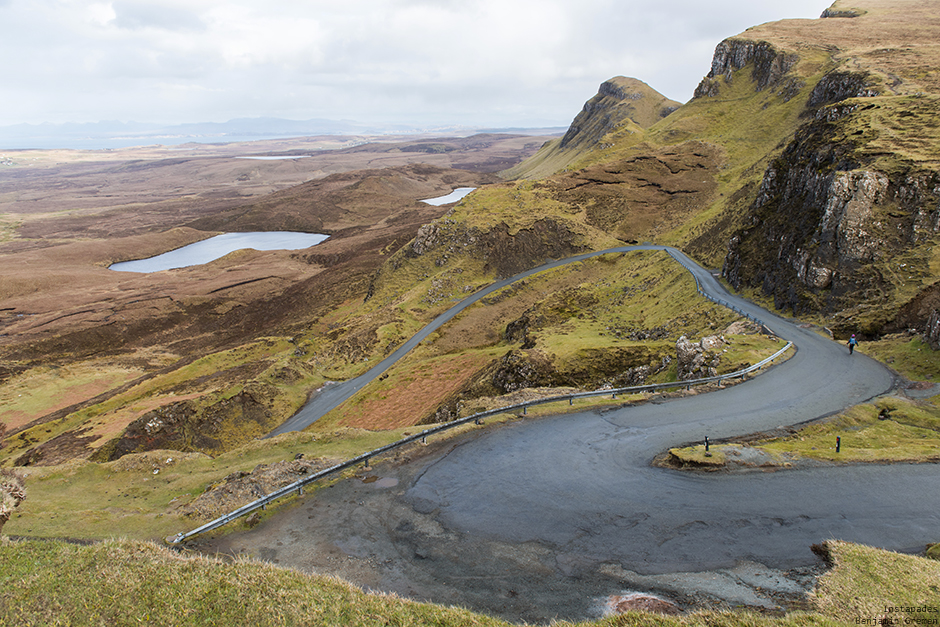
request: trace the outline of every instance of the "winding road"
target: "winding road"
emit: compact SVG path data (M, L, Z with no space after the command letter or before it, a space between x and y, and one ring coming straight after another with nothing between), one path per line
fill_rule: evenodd
M890 371L861 353L849 355L845 347L728 293L711 274L674 249L667 250L696 276L703 290L761 319L770 330L798 347L794 357L748 382L708 393L620 408L513 422L440 444L411 462L382 468L374 484L351 480L321 491L304 506L272 518L262 529L230 535L216 549L245 552L306 570L336 572L365 587L446 603L457 603L510 618L537 621L591 616L594 596L619 591L631 577L729 568L746 561L783 569L813 564L810 544L836 538L897 550L917 550L940 534L940 468L936 465L865 465L739 473L688 473L652 467L651 458L664 450L709 436L712 440L796 424L845 409L892 390L896 384ZM278 431L302 428L337 405L411 349L406 345L360 378L328 388ZM600 251L548 264L489 287L451 309L412 340L411 347L466 307L505 285L540 271L602 254L665 248L657 245Z
M347 400L366 385L377 378L434 332L470 306L500 290L514 283L544 271L606 254L656 250L671 251L674 257L678 255L690 264L690 272L705 277L709 273L693 262L676 249L653 245L639 245L608 249L581 254L560 260L550 262L488 285L458 303L437 317L394 351L366 372L352 379L326 386L293 416L266 436L271 437L288 432L302 430Z
M653 245L637 245L600 250L550 262L488 285L447 310L365 373L352 379L326 386L297 413L271 432L267 437L302 430L346 401L366 385L377 378L429 336L471 305L514 283L544 271L603 255L658 250L667 252L693 274L702 290L710 296L732 304L738 309L765 322L766 326L780 337L794 342L802 355L795 368L791 367L788 372L799 370L803 376L797 381L781 382L791 389L805 389L805 384L821 393L822 398L800 398L800 415L807 417L779 422L786 425L840 410L884 392L892 386L891 376L883 366L868 358L859 359L860 365L844 363L826 379L818 375L835 366L843 351L831 342L728 292L712 274L675 248ZM830 401L818 406L813 403L824 399ZM782 396L791 397L788 390L784 390Z

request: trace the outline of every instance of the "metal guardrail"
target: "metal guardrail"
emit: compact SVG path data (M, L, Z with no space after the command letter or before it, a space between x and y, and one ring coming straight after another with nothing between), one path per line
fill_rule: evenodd
M177 544L193 536L213 530L257 509L265 509L268 504L280 498L294 494L302 495L306 485L362 463L367 466L370 459L397 448L419 440L425 441L427 437L471 422L481 424L485 418L521 410L524 416L530 406L566 401L571 405L575 399L612 395L613 399L620 395L648 392L713 383L736 378L742 378L772 362L794 345L789 341L785 346L773 355L752 366L732 373L699 379L575 393L543 398L481 412L434 427L404 438L303 478L186 533L180 533L166 539L168 543ZM671 250L666 249L670 256L690 273L695 281L697 292L706 298L743 316L766 328L763 321L722 299L710 295L703 290L698 277L693 269Z
M697 292L708 300L725 307L746 318L766 328L766 324L761 320L755 316L741 309L729 302L711 295L704 291L701 286L699 279L692 268L679 257L671 249L666 249L669 255L692 275L696 285Z
M367 467L370 459L400 447L420 440L425 441L427 437L472 422L481 424L485 418L521 410L524 416L527 412L527 407L569 400L569 406L576 399L611 395L614 399L619 395L658 391L724 381L729 379L742 378L774 361L794 345L789 341L785 346L771 356L756 364L735 372L699 379L574 393L537 399L481 412L434 427L373 450L303 478L186 533L180 533L166 539L168 543L177 544L193 536L213 530L257 509L265 509L268 504L280 498L295 494L302 495L304 486L362 463Z

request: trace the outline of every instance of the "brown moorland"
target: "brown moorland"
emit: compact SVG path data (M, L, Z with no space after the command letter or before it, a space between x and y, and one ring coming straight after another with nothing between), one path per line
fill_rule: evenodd
M109 151L17 151L6 154L14 164L0 170L0 381L14 377L0 418L9 428L6 437L67 416L218 350L235 347L260 336L297 330L352 298L362 298L378 265L413 237L420 226L442 215L450 206L433 206L419 200L445 195L457 187L476 187L499 180L491 172L513 164L535 151L547 138L506 135L483 135L466 138L427 138L369 141L363 138L316 138L213 146L155 147ZM109 271L113 262L153 256L225 231L292 230L329 234L327 242L303 251L238 251L209 264L146 274ZM85 438L70 435L45 452L43 464L69 459L114 426L97 425ZM191 397L192 390L177 387L163 400L136 400L137 411L117 422L124 423L160 405ZM214 373L215 384L247 379L261 371L245 364ZM272 155L297 157L292 159L252 160L237 157ZM39 388L46 398L17 402Z

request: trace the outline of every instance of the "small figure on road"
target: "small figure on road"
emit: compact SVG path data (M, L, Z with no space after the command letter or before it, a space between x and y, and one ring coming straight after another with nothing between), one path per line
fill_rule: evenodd
M849 351L850 355L854 353L854 349L858 344L857 340L855 335L853 334L850 338L847 344L848 344Z

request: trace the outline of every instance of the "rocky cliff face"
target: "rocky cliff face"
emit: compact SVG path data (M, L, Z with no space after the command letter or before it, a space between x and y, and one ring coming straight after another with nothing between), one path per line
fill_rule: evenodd
M735 288L757 288L774 299L775 307L795 312L834 315L836 329L878 333L901 324L895 318L909 295L930 285L929 245L940 232L940 178L926 138L919 136L919 128L935 128L940 117L923 109L935 100L926 94L905 95L904 79L894 74L871 72L859 61L832 63L831 69L808 84L807 74L793 71L801 61L797 53L781 50L768 41L732 38L717 46L710 72L696 90L695 98L706 101L720 95L725 86L747 72L756 91L773 90L785 101L797 97L805 100L796 132L784 140L782 151L767 164L757 192L729 239L722 273ZM929 311L918 320L908 315L905 321L917 328L928 326ZM882 57L901 53L884 49ZM839 59L839 51L833 46L833 60Z
M768 42L731 38L720 43L715 50L710 71L695 90L694 97L699 98L717 96L722 78L726 81L731 81L735 72L748 66L752 66L751 75L759 91L780 85L788 71L796 64L798 57L795 53L781 51ZM789 90L798 90L802 86L800 80L790 76Z
M749 209L747 227L736 232L730 240L722 274L736 287L757 287L774 298L775 306L798 313L817 312L831 314L851 309L861 303L881 301L887 309L863 321L844 319L839 325L879 334L898 311L890 305L891 294L908 281L924 279L928 260L916 250L940 232L940 173L903 162L889 172L879 170L862 137L856 139L845 131L864 122L867 106L856 99L875 93L863 75L840 73L825 77L814 89L809 101L812 105L852 97L851 103L823 106L765 171L756 199ZM905 261L891 262L892 257L912 256Z

